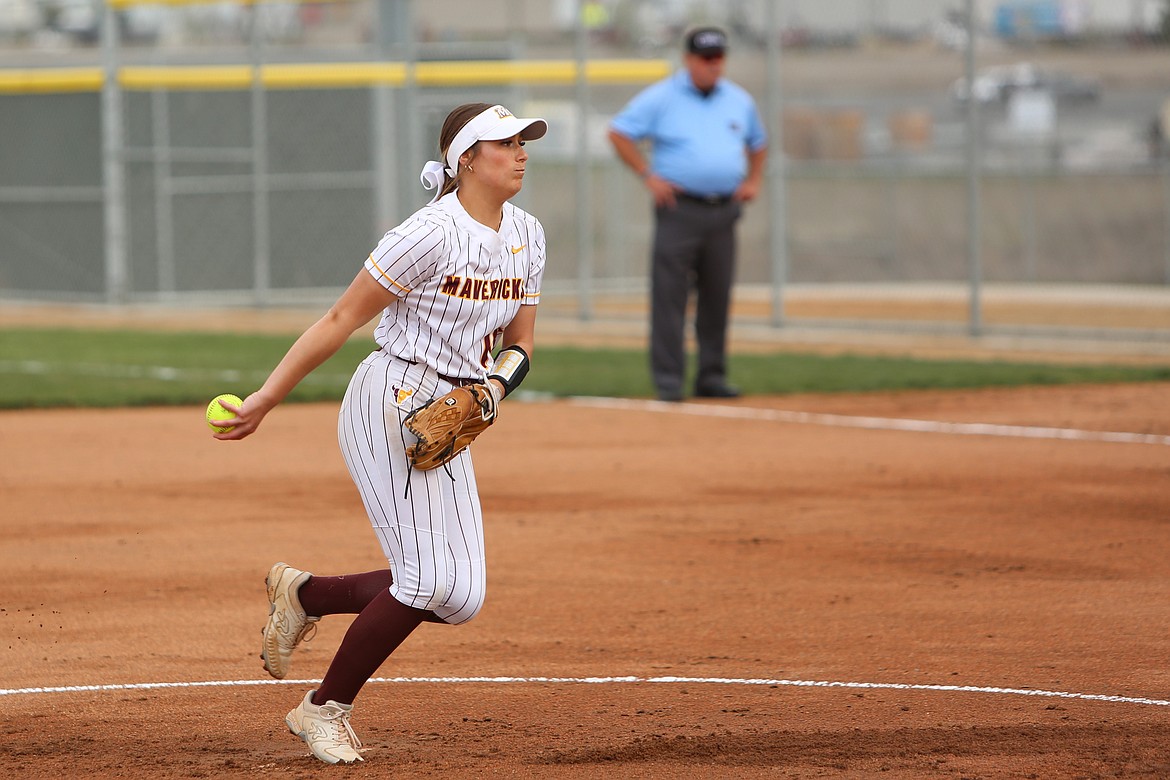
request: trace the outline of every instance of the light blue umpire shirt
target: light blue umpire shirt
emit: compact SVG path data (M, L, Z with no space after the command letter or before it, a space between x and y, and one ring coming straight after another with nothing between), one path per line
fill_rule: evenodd
M741 86L721 77L712 92L705 97L694 85L686 68L642 90L611 120L611 128L637 142L649 139L653 145L651 168L653 173L696 195L711 196L731 196L748 173L747 151L758 151L766 145L767 135L753 99Z

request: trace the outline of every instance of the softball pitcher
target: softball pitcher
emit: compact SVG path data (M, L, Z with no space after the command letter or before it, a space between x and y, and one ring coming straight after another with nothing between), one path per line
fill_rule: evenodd
M303 739L317 758L331 764L361 761L360 742L349 723L353 702L364 683L422 621L459 624L474 618L485 600L485 566L482 516L470 451L464 448L440 469L413 469L408 453L416 438L402 426L409 413L458 386L473 384L489 389L491 409L525 377L534 344L534 326L545 259L545 236L540 222L508 201L520 191L528 158L524 142L542 137L548 128L544 119L519 119L501 105L465 104L449 113L438 141L442 160L428 163L421 174L423 185L438 191L433 200L383 237L347 290L322 318L300 336L264 383L238 407L224 405L237 416L219 424L233 428L214 437L232 441L248 437L300 381L340 348L351 334L381 312L374 336L379 347L357 367L341 406L338 425L340 447L388 562L388 569L340 576L317 576L278 562L266 579L270 616L263 630L262 659L272 677L285 678L293 651L326 614L356 614L318 689L308 691L285 718L289 730Z

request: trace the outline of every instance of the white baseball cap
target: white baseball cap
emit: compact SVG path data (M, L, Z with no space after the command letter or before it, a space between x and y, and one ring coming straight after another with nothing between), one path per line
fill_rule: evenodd
M424 168L420 177L424 187L428 189L442 188L444 168L447 175L454 177L457 171L460 157L477 142L483 140L502 140L519 135L524 141L542 138L547 131L547 122L540 118L517 118L503 105L495 105L479 113L459 130L449 147L446 156L446 165L438 161L429 161Z

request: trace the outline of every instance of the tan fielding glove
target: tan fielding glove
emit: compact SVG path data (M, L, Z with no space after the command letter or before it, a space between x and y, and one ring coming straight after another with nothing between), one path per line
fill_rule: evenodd
M478 383L462 387L458 387L412 411L403 421L404 427L418 438L418 442L407 447L407 455L414 469L429 470L444 465L469 446L474 439L495 421L498 410L498 398L486 384Z

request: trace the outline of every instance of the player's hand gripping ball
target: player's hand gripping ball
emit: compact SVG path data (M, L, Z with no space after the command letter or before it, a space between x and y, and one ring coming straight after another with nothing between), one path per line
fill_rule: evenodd
M235 426L219 426L218 421L235 418L235 413L228 410L219 403L221 399L238 407L243 403L239 397L233 394L221 394L212 400L207 407L206 417L209 427L216 432L228 432Z

